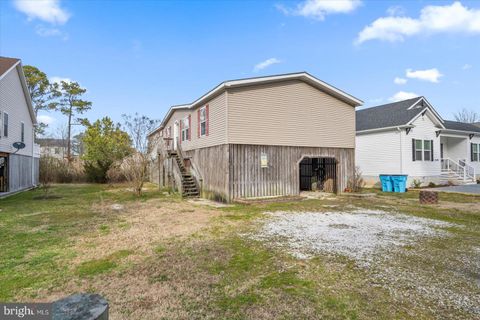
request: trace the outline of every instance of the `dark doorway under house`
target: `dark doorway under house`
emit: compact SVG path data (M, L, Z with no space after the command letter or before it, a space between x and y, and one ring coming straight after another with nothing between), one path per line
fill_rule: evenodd
M335 158L320 158L304 157L299 164L300 180L300 191L311 191L315 189L320 191L336 193L337 191L337 182L336 165L337 163Z
M9 187L8 178L8 154L0 153L0 192L8 192L9 190L8 185Z

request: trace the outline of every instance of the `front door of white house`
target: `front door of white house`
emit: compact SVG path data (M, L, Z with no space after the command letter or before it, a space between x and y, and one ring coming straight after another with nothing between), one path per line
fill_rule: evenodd
M174 129L173 146L174 150L178 149L177 148L177 145L179 137L179 122L177 121L175 121L174 125Z

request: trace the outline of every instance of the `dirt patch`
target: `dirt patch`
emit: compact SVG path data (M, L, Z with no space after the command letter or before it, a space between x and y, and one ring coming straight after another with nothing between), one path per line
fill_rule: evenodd
M102 208L96 208L105 215L112 214L119 222L113 225L99 226L98 232L87 237L83 236L75 239L75 249L79 254L75 260L76 264L86 260L102 257L119 250L131 250L135 253L129 257L130 260L143 259L143 256L152 254L156 243L172 237L179 238L188 236L208 226L211 218L218 216L222 213L211 208L194 206L187 202L169 202L157 200L150 200L146 202L124 205L120 210L118 206L105 204Z

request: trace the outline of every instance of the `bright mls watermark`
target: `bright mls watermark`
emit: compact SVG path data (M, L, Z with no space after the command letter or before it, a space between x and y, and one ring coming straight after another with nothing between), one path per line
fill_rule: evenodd
M52 303L0 303L0 320L11 320L15 319L30 320L52 320Z

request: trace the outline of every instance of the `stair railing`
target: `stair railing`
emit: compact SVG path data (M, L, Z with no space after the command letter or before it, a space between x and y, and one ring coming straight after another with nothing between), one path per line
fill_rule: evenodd
M443 158L441 161L441 168L443 172L452 172L459 176L464 181L472 180L475 181L475 168L464 163L464 165L460 164L461 163L456 162L449 158Z

